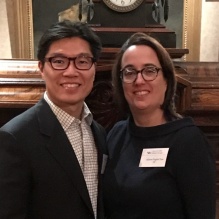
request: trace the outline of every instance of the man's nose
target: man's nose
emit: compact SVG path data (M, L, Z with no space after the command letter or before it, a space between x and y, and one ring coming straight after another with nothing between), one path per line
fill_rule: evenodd
M77 69L73 60L70 60L69 66L68 67L64 72L63 74L66 75L72 75L73 76L78 74L78 69Z

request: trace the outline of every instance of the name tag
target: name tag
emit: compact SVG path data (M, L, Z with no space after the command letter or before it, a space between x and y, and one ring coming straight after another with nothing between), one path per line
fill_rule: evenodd
M139 165L139 167L164 167L166 163L167 156L168 154L169 148L152 148L148 149L143 149L142 154Z

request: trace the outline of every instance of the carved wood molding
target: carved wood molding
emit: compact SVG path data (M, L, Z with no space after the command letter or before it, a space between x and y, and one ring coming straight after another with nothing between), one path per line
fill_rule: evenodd
M187 104L184 110L185 113L189 113L197 114L203 112L210 114L214 113L214 112L218 113L219 109L219 77L218 79L219 71L219 62L175 62L175 66L182 71L178 72L183 79L187 81L191 84L191 94L187 96L186 100L190 102L190 104Z
M111 64L114 60L114 57L115 59L117 53L119 52L120 48L115 48L110 47L106 48L103 48L102 51L100 59L100 62L104 61L102 62L106 63L104 62L109 61ZM181 58L184 56L184 55L189 53L189 50L187 49L170 48L166 48L167 51L172 59Z

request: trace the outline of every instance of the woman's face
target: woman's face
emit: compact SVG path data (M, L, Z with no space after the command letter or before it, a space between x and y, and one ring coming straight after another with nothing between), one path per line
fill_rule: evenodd
M163 113L160 106L163 104L166 90L167 86L166 80L164 79L162 70L159 70L156 78L152 81L145 81L139 72L136 79L133 83L127 83L123 82L122 84L124 92L125 97L129 105L132 114L137 114L141 112L152 113ZM161 68L161 66L157 56L154 50L148 46L142 45L133 45L128 48L123 55L121 62L122 70L126 67L130 67L139 70L143 69L146 66L153 66Z

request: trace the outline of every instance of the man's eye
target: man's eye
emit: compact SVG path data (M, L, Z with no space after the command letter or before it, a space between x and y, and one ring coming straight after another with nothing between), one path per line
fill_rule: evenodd
M83 64L87 64L89 62L86 60L79 60L78 63Z
M57 59L52 59L52 61L53 63L60 64L64 63L64 60L63 59L59 59L55 58Z
M53 62L61 64L61 63L65 62L62 60L56 60Z
M83 65L90 64L91 60L89 58L83 57L79 57L81 58L76 59L76 62L81 65Z

